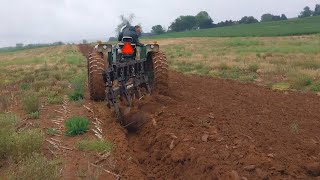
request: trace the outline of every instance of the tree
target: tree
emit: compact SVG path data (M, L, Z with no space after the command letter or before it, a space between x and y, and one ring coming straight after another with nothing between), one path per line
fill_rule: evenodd
M177 32L189 30L196 29L197 27L197 20L195 16L192 16L188 15L186 16L181 16L174 21L169 27L169 30L172 31Z
M313 15L314 16L319 16L320 14L320 4L316 4L315 9Z
M117 38L115 37L110 37L108 41L117 41Z
M299 18L309 17L312 16L313 12L310 8L311 7L306 6L300 14Z
M161 34L165 33L165 29L160 25L156 25L152 27L151 33L156 34Z
M126 17L125 15L120 15L120 17L119 17L121 22L120 23L117 27L116 29L116 33L120 32L121 28L127 25L128 26L130 26L132 23L135 17L135 14L131 13L133 14L130 14L130 15Z
M16 43L16 48L22 48L24 46L23 43Z
M88 43L87 40L83 39L82 42L82 44L87 44Z
M206 11L202 11L200 12L195 16L197 21L197 24L200 29L204 29L213 27L213 21L212 19Z
M287 18L285 14L282 14L281 16L281 20L287 20Z
M245 16L238 22L241 24L247 24L258 23L259 21L252 16Z
M231 20L225 20L227 21L222 21L217 24L216 26L218 27L231 26L236 24L237 23Z
M261 22L268 22L273 20L273 15L269 13L265 14L264 13L261 17Z

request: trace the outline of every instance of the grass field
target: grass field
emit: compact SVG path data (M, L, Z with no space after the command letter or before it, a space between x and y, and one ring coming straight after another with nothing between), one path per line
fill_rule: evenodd
M76 86L81 89L82 97L84 92L84 85L86 80L85 61L84 57L78 51L76 46L56 46L24 50L13 52L0 53L0 145L0 176L10 177L8 179L59 179L60 173L56 160L47 159L47 155L43 154L42 147L45 142L45 133L43 128L39 125L45 121L39 119L40 116L44 117L47 114L40 114L41 107L46 106L62 104L65 95L73 95ZM25 125L24 121L28 121L32 126Z
M311 34L320 33L320 16L314 16L316 17L311 17L299 19L298 18L285 21L266 22L246 25L246 24L217 28L208 29L192 31L183 32L175 33L167 33L162 35L149 37L152 38L170 38L193 37L243 37L248 36L252 37L267 36L285 36L296 35Z
M198 74L222 78L233 79L248 82L253 82L273 88L278 89L290 89L305 90L320 91L320 35L312 35L310 36L274 37L254 37L214 38L199 38L177 39L168 39L158 40L164 52L166 52L171 68L180 72Z

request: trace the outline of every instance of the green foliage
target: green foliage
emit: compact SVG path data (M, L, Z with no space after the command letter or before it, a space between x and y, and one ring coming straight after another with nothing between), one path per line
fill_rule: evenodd
M319 62L313 59L308 59L310 60L302 60L294 62L294 65L297 66L302 67L308 69L320 69L320 60Z
M311 87L310 87L312 91L320 91L320 81L318 81L313 84L312 85Z
M251 72L252 72L256 73L259 68L259 64L253 63L255 64L251 64L248 66L248 70Z
M57 133L57 130L53 128L48 128L47 131L47 135L53 136L54 135Z
M94 151L99 153L107 151L109 152L113 150L113 144L104 140L101 140L92 139L88 140L82 140L76 143L76 147L80 150L85 151Z
M34 112L33 112L28 115L30 119L38 119L40 115L38 111Z
M39 80L35 82L32 84L32 88L37 92L38 92L43 89L48 88L50 86L50 82L46 79L48 78L48 75L45 75L43 72L42 74L38 74L40 75L36 77L39 78L40 78L44 76L44 78L42 78L47 80L40 80Z
M15 131L15 126L18 121L18 119L15 115L11 114L0 114L0 125L1 123L0 130L0 159L6 158L10 157L16 161L19 161L24 158L29 156L35 152L40 152L44 140L44 136L40 129L35 129L29 130L29 129L18 132Z
M269 13L265 14L264 13L261 17L261 22L267 22L274 21L283 20L287 20L287 18L285 14L283 14L280 16L276 16Z
M315 9L313 13L313 16L320 16L320 4L316 4Z
M89 130L88 125L89 127L89 122L86 118L82 117L74 116L65 121L66 132L64 133L68 136L74 136L86 133Z
M257 40L247 40L235 38L230 40L229 40L225 42L225 45L228 46L236 47L239 46L253 46L262 45L263 43L261 41Z
M244 16L244 18L243 16L239 22L239 24L247 24L258 23L259 21L252 16Z
M27 83L22 83L20 86L21 89L26 90L30 89L30 85Z
M229 67L228 69L220 70L217 75L222 78L229 79L239 79L241 81L247 82L251 82L255 80L256 78L256 73L248 72L244 71L246 70L241 69L238 67Z
M295 18L297 19L291 19L287 21L279 21L267 22L251 24L245 24L235 25L231 27L225 27L205 29L192 31L182 32L176 33L178 32L166 33L162 35L147 37L148 38L169 38L192 37L244 37L271 36L289 36L294 35L313 34L320 33L320 16L315 16L301 19Z
M9 179L16 180L26 179L41 180L56 180L60 179L59 162L57 161L51 161L45 158L44 156L37 153L35 153L31 155L33 156L28 157L9 169L8 174Z
M72 84L73 90L69 95L69 99L73 101L77 101L83 99L84 97L84 91L85 81L85 77L83 76L79 76L74 79L73 78Z
M174 21L169 27L170 30L175 32L179 32L189 30L196 29L197 27L197 20L195 16L192 16L188 15L186 16L181 16Z
M212 19L206 11L202 11L200 12L195 16L197 21L197 24L200 29L212 28L213 26L213 21Z
M160 25L155 25L154 27L153 25L151 32L158 35L161 34L165 33L166 32L164 28Z
M25 94L22 98L22 102L24 110L25 110L25 112L29 114L34 113L39 111L40 103L39 98L36 94L29 92L30 93L25 93Z
M272 85L272 89L281 90L286 90L290 89L290 84L286 82L278 82L280 83L276 83Z
M11 136L10 151L10 155L11 155L13 159L17 160L17 161L29 156L30 155L35 152L40 152L41 150L42 145L44 141L44 135L40 129L32 129L30 130L25 130L21 132L17 133L13 133Z
M195 74L208 75L211 69L211 68L200 63L193 63L177 62L173 62L172 65L173 69L178 70L176 71L181 72L189 74Z
M47 100L48 98L48 103L51 104L62 104L63 102L63 96L59 94L59 93L55 91L51 91L48 95Z
M300 12L299 18L303 18L312 16L313 12L310 8L311 7L306 6L301 13Z
M298 75L293 75L290 77L289 78L289 82L292 88L299 90L303 90L304 89L308 86L312 84L312 77L308 76L309 75L300 74Z

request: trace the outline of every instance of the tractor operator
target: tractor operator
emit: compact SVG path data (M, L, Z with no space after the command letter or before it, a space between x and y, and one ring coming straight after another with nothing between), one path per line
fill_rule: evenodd
M134 26L127 25L123 27L122 27L119 33L118 40L118 41L122 41L122 38L125 36L132 37L133 41L132 43L136 44L136 45L141 47L145 45L139 42L139 36L140 36L142 31L141 26L138 25Z

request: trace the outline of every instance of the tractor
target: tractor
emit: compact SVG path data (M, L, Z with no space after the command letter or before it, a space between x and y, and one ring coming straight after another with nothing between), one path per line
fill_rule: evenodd
M117 119L123 126L126 126L124 118L124 114L126 111L134 106L134 101L143 99L144 95L149 95L155 92L165 94L168 90L168 66L166 57L164 53L160 51L159 45L155 42L152 44L147 44L142 47L139 47L132 43L133 39L130 37L123 37L121 42L114 45L100 42L94 47L92 52L87 56L88 80L90 99L94 101L106 101L109 108L113 108Z

